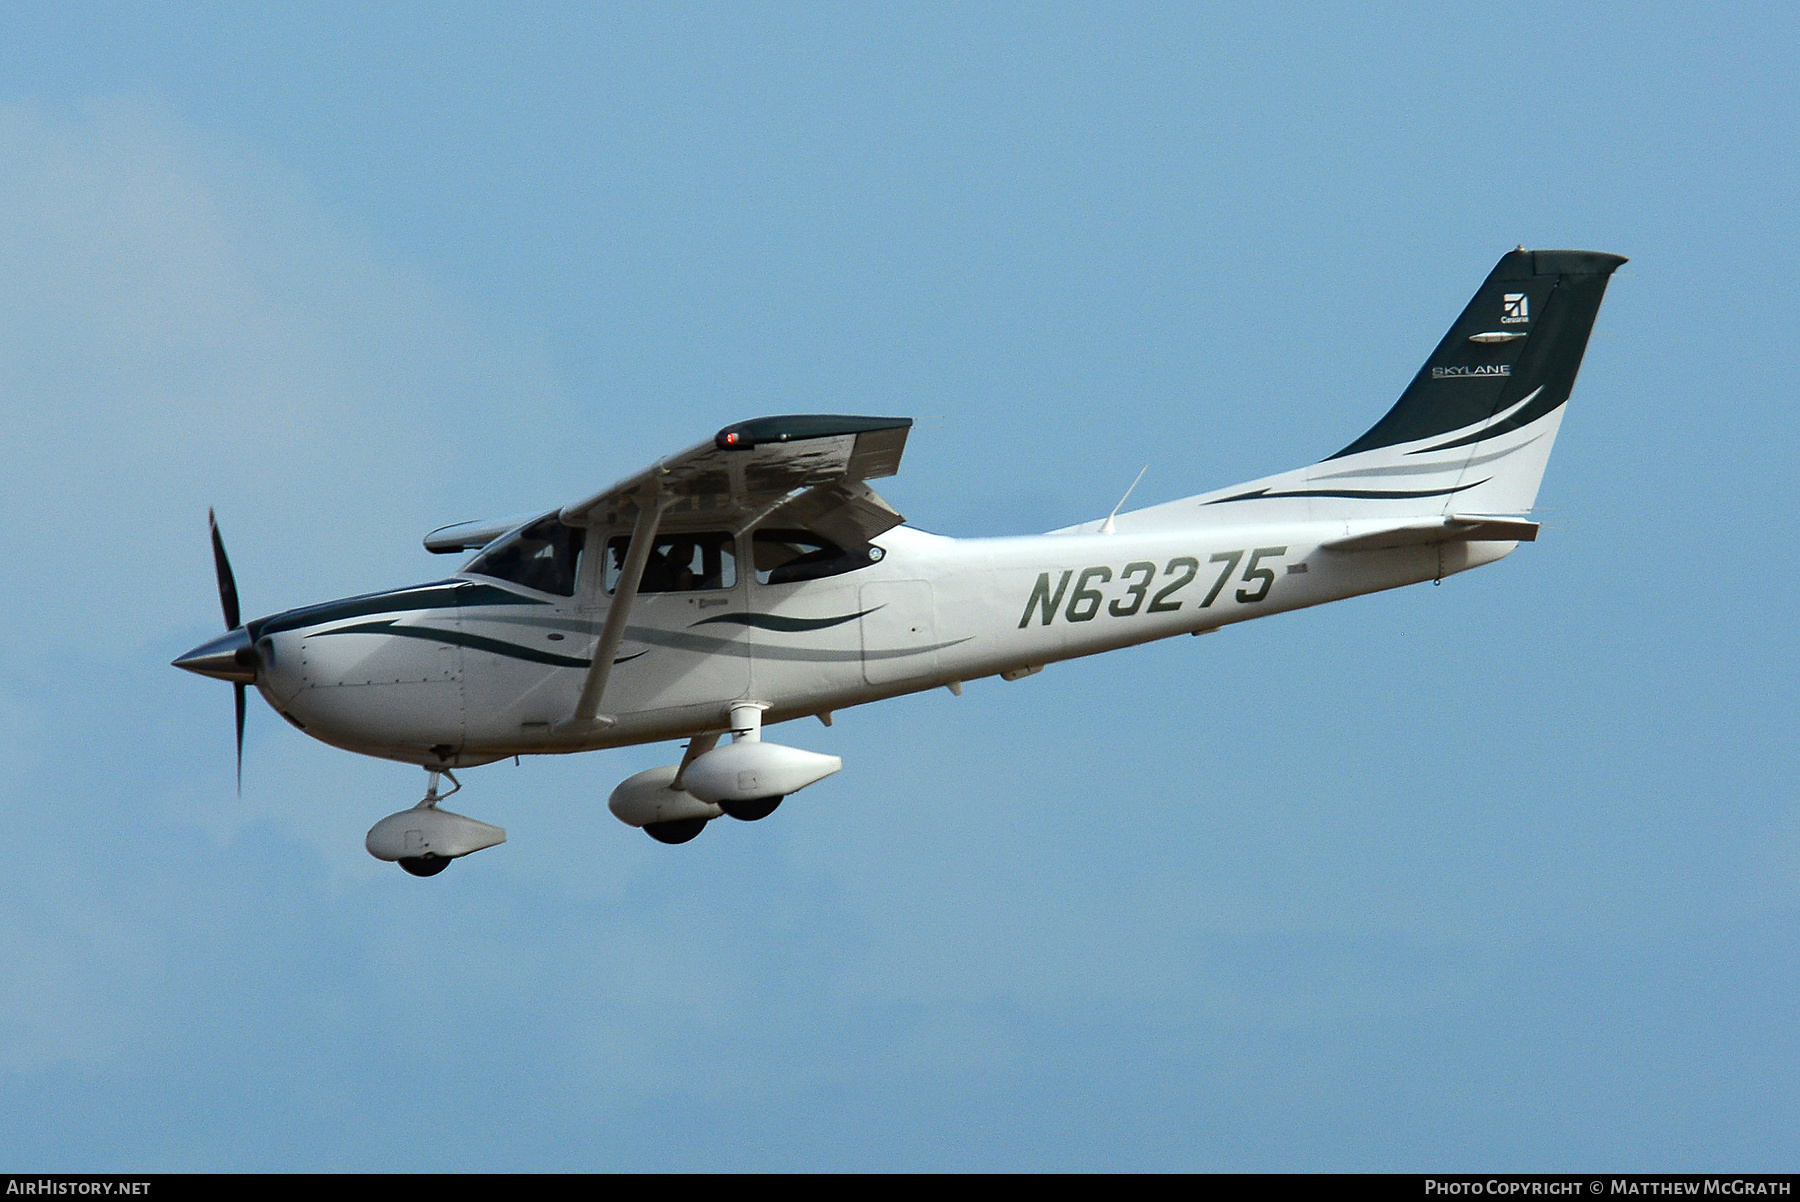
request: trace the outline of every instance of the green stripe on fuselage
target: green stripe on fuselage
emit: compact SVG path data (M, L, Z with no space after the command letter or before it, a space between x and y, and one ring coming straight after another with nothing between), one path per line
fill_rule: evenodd
M566 656L455 630L424 626L399 626L395 618L320 632L308 637L322 637L346 634L377 634L418 639L485 651L509 658L561 667L586 668L591 667L592 659ZM615 658L614 664L625 663L647 652L638 652L632 655Z
M488 605L546 605L550 603L519 595L493 586L444 581L432 584L357 596L287 611L249 623L248 631L253 641L267 635L359 617L427 610Z

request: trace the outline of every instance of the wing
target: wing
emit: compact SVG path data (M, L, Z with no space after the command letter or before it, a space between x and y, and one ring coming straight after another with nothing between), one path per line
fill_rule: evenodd
M791 415L760 418L725 427L710 440L666 459L604 491L562 509L561 520L571 526L630 526L647 496L662 507L661 522L718 524L738 531L778 511L811 528L833 527L857 532L866 540L903 520L861 481L896 475L912 422L909 418L832 415Z
M757 419L724 428L711 440L661 462L608 490L561 510L565 525L603 528L631 523L628 548L573 717L560 726L580 733L609 727L615 719L599 710L658 528L666 521L724 526L741 531L762 518L790 509L819 523L851 524L866 539L901 522L900 516L878 499L863 480L896 474L911 419L823 415L794 415Z

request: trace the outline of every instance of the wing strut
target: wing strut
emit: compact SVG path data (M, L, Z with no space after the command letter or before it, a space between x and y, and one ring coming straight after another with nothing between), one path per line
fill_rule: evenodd
M629 550L578 701L572 725L585 726L604 721L607 726L612 722L600 718L599 710L617 650L623 639L663 512L670 506L672 500L659 489L645 488L637 497L637 512L630 539Z

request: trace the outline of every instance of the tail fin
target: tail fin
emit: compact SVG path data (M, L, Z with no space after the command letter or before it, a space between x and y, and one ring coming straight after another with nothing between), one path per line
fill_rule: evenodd
M1535 251L1519 249L1504 255L1393 408L1364 435L1322 463L1116 517L1117 530L1138 530L1256 520L1409 520L1437 516L1523 514L1531 509L1610 276L1626 259L1599 251ZM1098 528L1092 522L1070 530Z
M1459 318L1392 409L1373 428L1330 459L1460 433L1464 436L1435 444L1434 451L1475 444L1527 426L1562 406L1569 398L1609 277L1626 259L1609 253L1580 251L1527 251L1521 248L1503 256Z

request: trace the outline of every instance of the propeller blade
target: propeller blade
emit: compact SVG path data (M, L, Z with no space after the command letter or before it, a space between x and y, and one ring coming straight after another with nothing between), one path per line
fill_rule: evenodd
M227 630L235 629L241 624L238 594L234 577L213 510L209 508L209 526L220 598Z
M242 777L244 738L246 714L246 684L236 683L234 687L235 702L237 787L240 798L242 793Z

